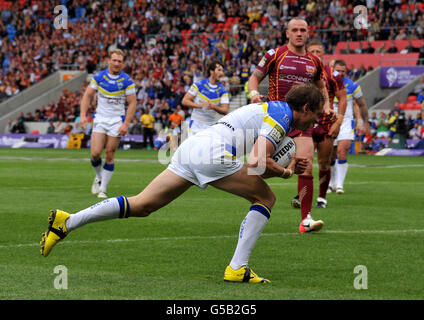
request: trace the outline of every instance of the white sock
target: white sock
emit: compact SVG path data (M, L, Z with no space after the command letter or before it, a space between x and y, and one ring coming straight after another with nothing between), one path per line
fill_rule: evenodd
M114 164L108 164L106 162L103 168L101 179L101 184L99 190L101 192L106 192L107 188L108 185L112 177L114 170Z
M348 164L347 159L345 160L337 160L336 165L337 169L337 173L336 188L343 188L345 179L348 169Z
M101 166L102 162L101 158L97 161L93 161L91 158L91 162L92 166L94 169L95 170L97 179L100 180L102 179L102 168Z
M270 210L261 205L256 204L251 207L249 212L243 221L240 228L239 237L236 249L232 259L230 265L233 270L238 270L243 266L247 266L250 255L255 244L262 232L270 216Z
M122 196L115 198L110 198L102 201L90 207L71 215L66 222L66 227L69 232L88 223L118 218L128 217L130 210L127 198Z
M337 160L336 161L333 165L332 164L330 168L331 172L331 176L329 186L333 188L335 188L336 184L337 170L337 168L335 164L336 164Z

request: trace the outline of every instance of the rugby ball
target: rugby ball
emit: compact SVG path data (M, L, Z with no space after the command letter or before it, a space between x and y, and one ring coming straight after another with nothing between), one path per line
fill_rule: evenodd
M273 155L272 154L272 159L278 164L283 167L287 167L290 162L293 155L293 153L297 151L297 149L295 141L291 138L286 136L276 149Z

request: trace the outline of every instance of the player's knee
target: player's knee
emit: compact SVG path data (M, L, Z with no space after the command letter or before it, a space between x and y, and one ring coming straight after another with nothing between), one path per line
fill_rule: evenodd
M100 159L101 155L101 150L100 152L96 151L91 151L91 157L93 161L96 161Z
M270 189L269 190L265 195L261 197L257 197L253 202L257 202L262 204L266 206L271 209L274 205L276 201L276 197L274 192Z
M272 190L270 193L270 201L269 208L272 208L274 205L276 201L276 196L274 192Z
M343 150L339 152L338 151L337 158L340 160L346 160L347 158L347 156L348 152L344 150Z
M114 161L114 157L115 151L113 150L106 149L105 156L106 160L108 163L112 163Z
M318 165L319 163L319 170L324 171L326 171L330 169L331 161L330 159L321 159L323 160L319 160Z
M308 161L308 164L304 172L301 174L299 175L305 175L309 176L312 175L313 171L312 161Z

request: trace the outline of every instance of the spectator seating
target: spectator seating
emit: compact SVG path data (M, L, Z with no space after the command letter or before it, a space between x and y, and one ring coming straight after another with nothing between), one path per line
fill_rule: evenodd
M400 103L398 107L402 110L421 110L422 106L422 104L421 103L417 101L417 96L415 95L410 95L404 103Z
M391 54L372 54L365 53L361 54L331 54L325 56L325 63L333 59L341 59L345 60L349 69L353 65L354 68L359 68L362 64L366 67L372 66L374 69L379 66L416 66L417 64L419 54L417 53L399 54L401 53Z
M53 0L0 0L0 10L10 10L14 18L0 26L0 31L4 36L1 48L9 48L10 54L0 54L0 99L5 99L25 89L60 68L87 70L90 74L104 67L108 48L115 46L125 50L129 57L127 69L138 86L148 86L147 82L161 80L166 76L171 83L173 93L178 87L188 88L194 78L192 67L200 68L201 77L205 75L204 65L211 59L219 59L225 63L228 78L240 76L242 64L247 64L248 69L257 64L264 51L286 42L284 29L291 16L305 16L311 28L311 39L324 42L328 58L341 57L347 60L349 68L359 68L366 61L365 69L381 65L416 64L419 53L399 54L356 54L340 56L340 49L348 42L354 50L361 40L365 41L370 35L381 40L380 32L371 28L366 32L342 29L342 25L352 25L354 18L352 3L346 0L332 1L315 1L314 11L307 11L307 0L299 1L289 0L280 8L275 1L264 2L251 0L240 2L228 0L220 1L185 1L181 3L169 1L100 1L82 0L77 1ZM423 14L424 4L407 5L403 0L402 11L412 10L410 15L395 19L393 29L405 28L414 32L408 33L407 37L415 37L411 44L416 47L422 47L424 35L423 28L408 25L407 16L417 20ZM59 4L66 4L70 20L68 30L55 30L52 24L53 8ZM388 2L376 1L374 8L369 9L370 15L383 9L381 19L386 18ZM251 9L259 10L259 14L249 23L246 18ZM109 25L103 21L104 11L114 11ZM395 40L399 50L406 48L409 40ZM145 42L153 38L157 40L152 47ZM379 47L382 41L371 41L373 47ZM14 38L19 37L20 46L13 45ZM262 44L259 51L257 43L260 39ZM151 78L152 69L158 75ZM245 36L241 30L245 30L250 36ZM330 10L330 3L337 7ZM77 38L85 41L75 42Z
M368 43L371 43L371 46L376 50L384 45L385 43L386 49L389 49L393 42L398 50L398 53L403 50L409 46L409 40L377 40L373 41L346 41L338 42L335 49L335 54L342 54L341 50L345 50L348 43L350 49L354 50L358 49L360 44L361 44L363 48L367 47ZM411 39L411 44L417 49L421 48L424 44L424 40L420 39ZM385 55L389 55L387 52Z

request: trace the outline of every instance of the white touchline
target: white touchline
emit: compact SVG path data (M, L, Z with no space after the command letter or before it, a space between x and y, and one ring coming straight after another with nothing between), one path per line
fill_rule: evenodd
M20 157L4 156L0 156L0 161L6 160L17 161L60 161L81 162L89 162L90 160L91 159L81 158L55 158L33 157ZM154 159L124 159L116 158L118 161L123 162L134 162L153 163L159 163L159 161Z
M191 236L169 237L152 237L128 239L113 239L91 240L75 240L63 241L57 245L74 245L85 244L108 243L134 242L143 241L177 241L192 240L213 239L236 238L238 235L217 235L215 236ZM320 234L382 234L405 233L424 233L424 229L407 229L403 230L334 230L320 231ZM0 245L0 249L18 248L27 247L34 247L39 246L39 243L28 243L26 244L18 244ZM304 236L297 232L288 232L286 233L263 233L261 236L267 237L272 236L288 236L295 235Z
M87 162L90 160L86 158L76 158L58 157L54 158L50 157L39 157L11 156L0 156L0 161L5 161L9 160L16 161L32 161L36 160L41 161L60 161L83 162ZM376 164L372 164L368 165L366 164L362 164L350 163L349 165L350 167L365 168L381 169L392 168L403 168L424 167L424 164L398 164L388 165L380 164L382 165ZM159 160L155 159L129 159L116 157L116 160L122 162L134 162L155 163L159 163ZM314 163L313 166L318 168L318 164Z

